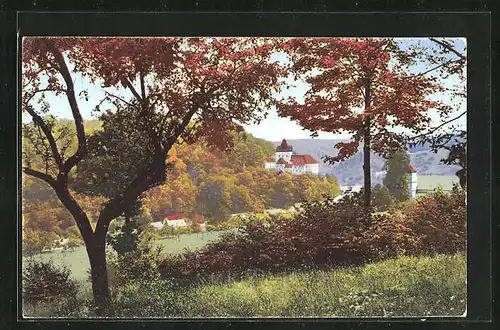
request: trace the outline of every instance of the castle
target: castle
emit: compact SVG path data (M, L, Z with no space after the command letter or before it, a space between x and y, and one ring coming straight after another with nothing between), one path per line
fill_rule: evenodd
M298 155L293 151L293 147L287 143L286 139L283 139L280 145L276 147L275 157L266 157L264 160L264 168L285 172L288 172L292 174L300 174L311 173L317 175L319 171L319 163L310 155Z

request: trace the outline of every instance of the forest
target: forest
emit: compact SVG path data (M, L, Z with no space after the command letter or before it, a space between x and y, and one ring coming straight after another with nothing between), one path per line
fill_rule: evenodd
M321 177L310 175L295 176L287 173L278 174L263 168L264 157L274 155L274 148L273 144L244 132L232 132L234 146L228 153L200 142L193 144L178 144L171 149L168 161L175 164L167 170L168 181L150 189L140 199L132 219L143 227L153 222L163 221L167 215L183 215L187 218L192 218L196 214L201 214L209 225L216 225L228 220L232 214L252 212L261 213L269 209L286 209L301 201L318 199L324 196L339 196L340 190L333 176ZM70 214L61 203L52 189L44 181L23 174L23 253L32 254L58 247L68 248L83 244L79 231ZM70 187L89 216L94 227L99 211L108 200L105 191L94 193L76 184ZM95 120L85 123L88 135L95 133L102 129L102 122ZM58 120L55 124L55 130L63 130L73 124L68 120ZM75 181L87 174L75 171ZM25 124L25 131L31 129L32 124ZM76 147L74 140L71 148ZM59 245L64 239L65 245Z

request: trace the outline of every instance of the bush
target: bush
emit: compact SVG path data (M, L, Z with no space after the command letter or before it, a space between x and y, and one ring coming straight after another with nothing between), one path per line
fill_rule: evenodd
M33 306L44 303L55 304L62 303L68 300L76 299L78 288L76 281L70 279L70 271L66 267L58 268L51 262L46 262L34 259L30 259L24 267L22 278L22 296L24 302Z
M159 277L158 264L160 261L161 247L153 247L154 233L146 231L138 235L138 242L135 250L116 255L113 257L109 258L110 270L112 271L113 275L114 286L118 287L126 284L132 281L141 280L152 280Z
M400 255L409 255L413 256L443 254L451 254L459 252L465 252L466 244L466 216L465 191L456 185L451 193L444 193L441 189L422 197L411 203L405 203L401 210L393 209L387 214L375 216L371 227L364 233L362 243L373 248L376 252L374 257L379 260Z
M411 228L413 234L418 240L411 250L411 254L416 255L425 254L429 255L436 254L447 254L459 252L464 252L466 248L467 232L466 227L467 219L467 208L465 202L466 195L464 190L457 185L455 185L451 193L445 193L441 190L437 190L433 193L425 196L417 200L415 204L409 206L403 210L407 227Z
M378 215L374 216L372 224L368 230L363 234L359 244L366 246L373 251L370 261L375 261L382 260L399 256L408 255L410 251L414 251L415 244L417 239L412 229L408 227L405 216L401 211L397 210L388 214Z
M373 257L369 246L359 245L364 233L371 225L372 217L365 217L362 196L358 193L349 192L337 203L329 196L319 201L303 203L299 212L294 215L269 215L267 219L250 216L237 232L224 235L219 241L208 245L201 251L189 252L179 256L169 256L159 265L163 278L173 277L186 280L206 278L217 273L236 275L275 271L279 272L292 269L305 268L316 265L333 264L337 266L359 264Z
M466 215L465 192L456 186L452 193L445 194L441 190L425 196L399 210L393 208L384 214L365 215L362 194L349 192L336 202L327 197L319 201L303 203L299 211L294 216L272 215L267 219L250 216L237 232L224 235L219 241L209 244L202 251L190 252L177 256L169 256L159 265L162 276L187 280L194 279L206 279L215 274L225 274L233 276L242 276L265 272L281 272L300 268L332 266L338 267L356 265L403 255L414 256L441 253L448 254L465 251L466 233Z

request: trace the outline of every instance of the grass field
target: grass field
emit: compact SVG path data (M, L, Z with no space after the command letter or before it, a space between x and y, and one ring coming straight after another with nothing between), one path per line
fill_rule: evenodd
M70 269L72 277L80 282L89 280L87 271L90 269L90 266L86 251L84 246L80 246L70 250L55 250L38 254L34 257L46 261L52 260L52 262L57 266L66 266ZM197 249L216 239L222 235L225 231L220 231L216 232L210 232L187 234L180 235L177 237L165 239L155 241L155 244L163 246L163 253L168 254L177 254L182 253L184 249ZM22 261L26 260L25 256Z
M403 257L363 266L343 269L299 272L283 275L266 275L242 280L199 285L188 289L176 290L169 289L168 283L163 282L131 284L121 293L117 310L119 317L184 317L189 318L204 317L241 317L245 318L260 317L399 317L464 316L466 308L466 259L463 254L416 258L410 257Z

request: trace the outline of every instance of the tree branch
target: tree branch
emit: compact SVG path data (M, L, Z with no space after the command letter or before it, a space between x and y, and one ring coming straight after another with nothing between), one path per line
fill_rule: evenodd
M60 170L63 168L63 161L58 149L56 142L50 128L46 124L41 116L37 114L35 110L30 106L26 106L25 109L30 115L33 119L33 122L41 128L49 143L51 151L57 165Z
M126 87L130 89L134 96L141 102L143 102L143 100L141 96L138 93L129 80L125 78L124 80L123 78L123 83Z
M464 111L459 115L445 122L444 122L436 127L433 128L429 131L413 137L409 138L410 141L415 140L415 139L429 135L436 131L440 128L460 118L468 112Z
M431 38L428 39L438 44L444 48L452 52L458 56L461 60L465 60L466 58L465 56L461 54L453 47L449 44L431 37Z
M123 99L123 98L113 94L106 91L104 91L106 95L110 96L111 97L115 98L121 101L131 107L135 107L133 108L137 107L135 106L129 102Z
M63 92L67 92L67 90L62 88L58 89L48 88L42 88L44 89L39 89L32 93L28 98L23 100L23 104L26 106L28 106L28 104L35 95L42 92L48 91L52 92L56 92L60 91Z
M46 182L52 187L55 189L56 185L56 181L53 177L48 174L43 173L28 167L23 167L23 172L28 175L38 178Z
M142 71L140 73L140 80L141 94L142 100L145 100L146 98L145 83L144 79L144 75Z
M420 73L415 76L422 76L427 74L442 67L452 63L462 61L460 60L451 60L449 61L448 61L439 65L428 70Z
M144 167L137 176L128 186L124 191L122 195L111 200L100 213L96 226L95 235L100 236L105 235L111 221L122 214L126 208L132 203L144 192L163 178L166 167L165 163L168 152L175 143L177 139L183 132L196 112L199 108L198 104L196 101L183 119L181 124L173 129L174 130L167 142L161 149L156 151L150 164Z
M68 101L70 105L75 123L78 141L78 146L77 150L64 164L58 176L58 180L62 180L66 182L70 171L75 165L83 159L87 152L86 140L82 116L81 116L75 94L73 81L65 60L62 54L52 41L48 40L44 40L48 48L53 54L59 70L66 84L66 93Z

